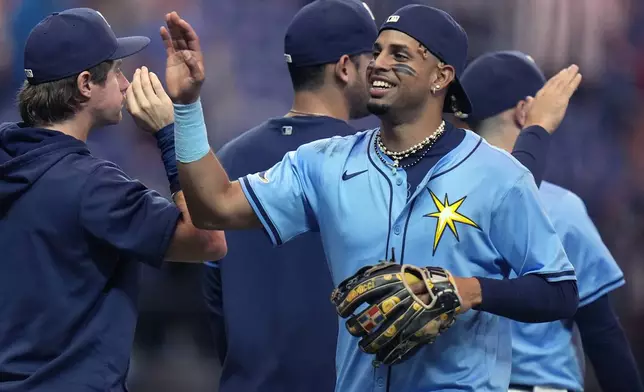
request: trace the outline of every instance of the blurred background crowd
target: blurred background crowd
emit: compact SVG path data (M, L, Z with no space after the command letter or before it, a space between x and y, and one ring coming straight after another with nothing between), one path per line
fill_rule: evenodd
M573 62L579 65L585 79L573 100L563 124L554 136L545 178L581 195L602 236L626 275L627 285L615 293L614 302L641 369L644 373L644 334L636 332L644 322L644 152L644 88L644 1L630 0L414 0L449 11L469 34L470 59L490 50L515 49L530 53L548 76ZM24 79L22 49L30 29L49 13L72 7L85 6L100 10L118 35L146 35L153 39L149 48L124 63L125 75L131 75L136 67L144 65L163 76L166 57L158 33L165 13L175 9L194 26L200 36L208 74L202 96L211 145L216 149L239 134L270 117L283 115L290 107L292 92L283 53L283 36L290 19L308 0L0 0L0 121L18 120L14 95ZM207 323L199 280L202 265L166 264L161 270L145 269L140 305L141 310L131 368L130 385L132 391L216 391L220 365ZM168 196L169 190L154 138L137 130L127 114L120 126L96 131L88 141L94 154L115 162L133 177ZM378 24L409 0L367 0ZM355 124L365 128L377 124L375 118L367 118ZM587 391L596 391L590 371Z

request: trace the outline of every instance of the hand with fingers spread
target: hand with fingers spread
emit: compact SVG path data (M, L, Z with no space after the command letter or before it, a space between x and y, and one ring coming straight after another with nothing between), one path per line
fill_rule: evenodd
M166 27L161 27L160 34L163 40L167 55L166 74L166 80L169 96L175 104L187 104L195 102L199 97L201 86L205 79L203 59L198 36L190 24L184 20L174 11L166 15Z
M527 101L529 106L527 113L525 128L534 125L542 126L548 133L552 134L560 124L564 117L571 97L577 89L582 79L578 66L571 65L554 76L539 90L534 98L528 97Z
M137 125L148 132L154 133L174 122L174 115L172 101L165 91L158 77L146 67L143 67L135 71L132 82L126 92L126 107Z

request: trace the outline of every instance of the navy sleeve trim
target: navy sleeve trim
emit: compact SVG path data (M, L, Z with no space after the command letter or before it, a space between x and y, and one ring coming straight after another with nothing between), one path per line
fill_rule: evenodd
M275 239L276 245L282 245L283 243L278 231L274 224L260 202L251 185L247 177L243 177L242 180L249 194L257 208L262 217L266 223L267 228L268 228Z
M603 285L597 289L586 295L582 298L580 298L580 303L582 303L588 299L598 295L598 294L607 289L611 287L619 284L624 281L624 277L620 275L620 277Z
M549 273L535 272L534 274L542 277L546 279L547 280L560 278L565 277L575 277L576 275L574 270L570 270L566 271L562 271L554 273Z

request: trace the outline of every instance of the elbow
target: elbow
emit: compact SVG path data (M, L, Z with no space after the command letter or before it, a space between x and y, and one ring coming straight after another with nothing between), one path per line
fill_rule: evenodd
M190 215L190 219L192 224L196 229L203 230L216 230L220 228L215 222L219 222L222 220L213 214L213 213L206 209L201 208L197 208L188 206L188 210Z
M192 224L193 224L195 228L202 230L208 230L212 227L211 226L208 220L204 219L194 218L192 220Z
M554 321L574 318L578 308L579 302L579 297L578 293L577 282L572 280L568 280L555 283L558 287L559 293L556 309L552 314L551 319L546 321Z
M208 261L215 261L223 259L227 254L227 244L224 231L212 231L206 248L206 252L208 255Z

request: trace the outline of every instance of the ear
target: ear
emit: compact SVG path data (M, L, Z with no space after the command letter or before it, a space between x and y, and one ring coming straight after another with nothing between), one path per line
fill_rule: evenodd
M525 125L528 111L529 107L527 100L521 100L516 104L514 111L514 120L521 130Z
M87 71L83 71L78 75L77 80L77 86L80 94L88 99L91 97L92 84L91 81L91 74Z
M436 72L436 76L431 84L430 88L437 93L446 89L449 84L454 80L455 76L455 69L450 65L445 64L438 66L438 71Z
M335 63L334 70L335 76L345 84L348 84L350 79L350 72L352 72L351 67L352 69L352 64L348 55L344 55Z

